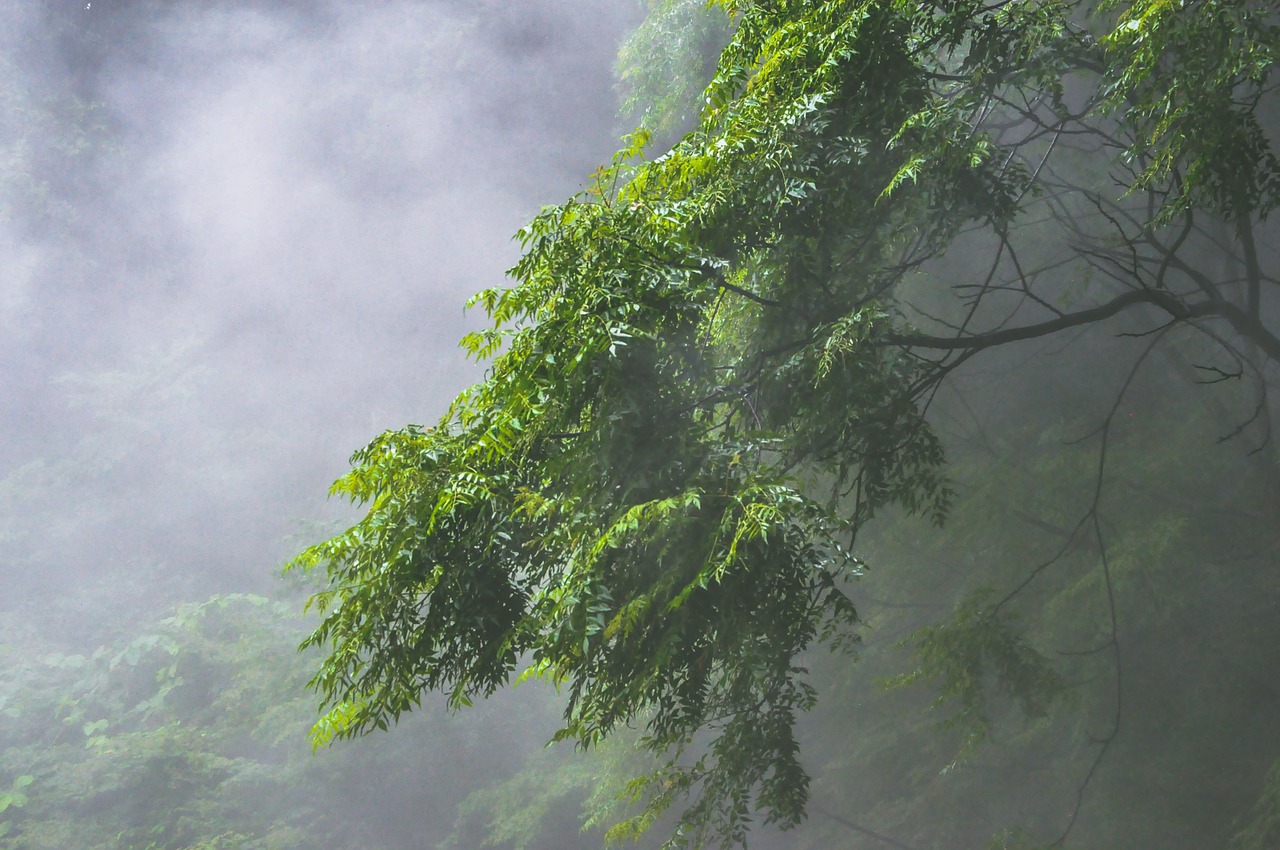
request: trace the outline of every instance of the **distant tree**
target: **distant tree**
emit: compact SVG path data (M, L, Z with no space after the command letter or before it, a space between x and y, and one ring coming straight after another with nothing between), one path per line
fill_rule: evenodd
M304 685L311 660L288 652L306 631L294 598L286 602L235 593L179 606L167 616L122 627L123 637L83 654L33 636L33 629L17 617L0 615L0 849L29 850L74 847L89 850L354 850L396 850L438 845L446 839L463 791L445 779L464 761L477 782L496 781L517 768L529 738L528 724L546 725L555 717L547 700L523 698L524 717L501 717L476 736L457 728L456 718L426 717L382 746L350 747L314 758L304 737L314 712Z
M385 432L358 453L332 491L370 507L355 527L302 553L295 564L326 569L330 584L312 600L324 618L307 643L329 653L312 683L329 709L313 731L318 744L384 728L432 691L445 691L454 707L491 694L524 671L559 683L568 697L560 737L590 746L633 724L666 765L628 788L642 811L613 828L612 837L636 836L677 803L673 847L743 843L754 815L787 827L803 818L809 791L793 725L816 701L798 656L814 644L851 645L857 617L847 582L861 573L858 532L891 507L942 523L952 502L941 440L927 416L935 395L975 358L1031 340L1097 327L1138 337L1118 372L1118 395L1098 426L1100 471L1132 377L1158 348L1194 381L1247 383L1255 397L1230 432L1260 448L1271 438L1267 380L1280 356L1274 295L1276 247L1267 219L1280 197L1274 68L1280 25L1268 2L869 2L865 0L716 0L733 24L692 129L662 155L646 159L649 132L641 128L583 196L544 211L519 233L525 250L511 288L484 290L473 299L496 323L464 344L491 367L484 382L461 394L437 425ZM1007 594L975 598L954 624L923 634L922 656L958 700L977 706L983 679L946 674L958 659L989 668L1030 714L1059 686L1052 668L1009 621L1007 603L1040 574L1030 566ZM1066 541L1106 548L1096 492ZM651 117L664 130L680 125L677 86ZM656 3L652 24L668 26L678 2ZM1114 603L1103 651L1119 658Z

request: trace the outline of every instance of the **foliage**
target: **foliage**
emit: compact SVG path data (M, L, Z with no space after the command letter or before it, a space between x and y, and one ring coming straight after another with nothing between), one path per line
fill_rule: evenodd
M587 758L554 745L532 755L518 773L472 791L459 807L453 833L443 846L447 850L461 850L472 847L499 847L514 850L559 850L570 846L599 847L610 825L629 813L624 803L626 779L644 766L637 758L633 734L614 735Z
M1115 377L1115 396L1093 432L1096 454L1064 481L1084 496L1064 523L1032 517L1066 533L1053 558L1005 561L1023 576L1000 575L1003 596L971 597L956 620L919 633L922 667L905 679L936 679L980 720L991 684L1036 716L1063 684L1040 650L1014 630L1007 605L1033 597L1036 579L1092 544L1095 568L1041 599L1049 612L1100 586L1105 604L1071 626L1091 634L1122 692L1118 595L1185 527L1178 517L1149 525L1127 554L1109 545L1102 507L1104 471L1121 441L1121 411L1153 350L1200 379L1248 379L1260 400L1231 433L1265 442L1267 363L1280 357L1259 292L1269 283L1258 241L1276 201L1276 161L1264 122L1275 101L1269 78L1280 31L1263 5L1240 0L1215 3L913 2L721 0L734 28L706 88L698 124L661 156L644 159L649 132L638 131L585 195L541 212L519 235L524 248L511 288L484 290L473 299L496 323L463 343L491 369L433 428L411 426L376 437L332 490L368 508L356 526L300 555L297 567L325 569L329 584L311 600L323 619L305 644L328 653L312 683L329 709L313 733L318 745L386 727L435 690L459 707L499 690L523 667L560 685L568 696L560 738L591 746L634 724L664 765L631 787L644 809L614 834L636 837L679 802L671 846L742 844L755 817L789 828L803 819L810 790L794 724L817 699L803 660L815 645L856 643L850 581L863 573L864 527L897 511L942 522L953 502L931 406L979 353L1108 321L1139 339L1096 373ZM1120 697L1086 776L1092 777L1120 728ZM680 4L657 4L652 24L661 33ZM660 88L656 115L675 115L662 99L682 96Z
M1242 850L1260 850L1273 845L1280 837L1280 762L1276 763L1268 774L1263 787L1263 791L1242 829L1234 836L1233 847Z
M730 20L703 0L650 0L650 11L644 26L637 29L618 50L617 77L624 90L623 112L639 114L642 125L662 138L688 130L701 107L701 91L715 71L715 58L731 34Z
M970 753L988 734L991 721L987 704L992 688L1018 704L1025 717L1040 717L1046 714L1049 703L1061 693L1064 685L1046 657L1029 644L1009 613L993 606L990 592L980 592L963 601L954 615L941 623L915 631L910 640L916 647L919 666L887 683L893 687L902 687L926 681L934 684L939 693L934 706L945 709L958 703L957 713L946 721L965 730L962 755Z
M916 654L917 641L904 637L961 631L1000 601L983 587L1007 592L1025 580L1027 568L1056 554L1092 498L1098 445L1078 438L1090 430L1088 422L1061 421L1056 408L1027 408L1022 394L1056 367L1055 353L966 393L979 418L972 420L957 399L940 400L933 411L949 447L949 465L958 491L947 528L923 531L911 517L883 515L859 540L872 568L856 586L863 633L856 664L815 651L804 659L823 698L797 732L812 777L808 821L788 835L765 834L761 844L791 850L879 846L1053 848L1079 804L1067 847L1224 847L1249 824L1267 822L1266 773L1280 745L1272 718L1274 652L1275 527L1266 508L1267 472L1234 443L1206 447L1203 435L1221 424L1215 401L1229 401L1240 389L1219 385L1191 398L1176 392L1176 375L1166 374L1134 400L1109 450L1106 528L1124 655L1122 731L1086 784L1091 765L1114 722L1116 677L1109 651L1108 605L1097 546L1080 537L1031 584L993 614L1011 627L1008 635L1046 658L1058 686L1029 690L1047 701L1029 722L1008 684L1032 685L1043 668L1031 665L1022 679L985 676L970 693L982 702L981 720L933 687L879 687L911 670L922 683L930 669L963 677L971 671L957 655L943 655L941 667ZM612 750L597 758L543 758L509 784L480 791L471 801L473 824L488 823L494 846L557 847L588 790L608 799L618 773L639 767L618 763ZM1102 382L1085 399L1106 407L1110 388ZM591 811L606 822L620 812L592 803ZM1164 403L1152 390L1171 391Z
M515 768L524 731L489 724L489 739L452 732L445 718L400 729L400 739L378 747L312 755L304 736L313 713L304 684L310 661L289 651L304 631L293 600L286 602L248 595L225 595L189 605L113 644L82 653L37 646L6 619L0 685L0 779L0 846L7 850L72 847L123 850L175 850L325 848L399 848L443 841L463 793L442 780L456 758L469 760L479 776Z
M1274 523L1256 512L1268 489L1267 468L1251 462L1238 446L1205 447L1203 436L1218 424L1211 405L1189 404L1167 372L1154 382L1170 399L1143 393L1110 445L1105 480L1104 547L1072 530L1093 501L1098 445L1077 440L1087 426L1052 424L1052 415L976 392L978 420L951 404L940 405L959 496L947 529L927 536L903 518L881 523L865 537L868 561L894 567L874 570L861 582L859 594L866 632L858 665L817 666L824 697L805 743L815 775L814 799L820 810L845 813L912 847L984 846L993 834L1021 826L1024 846L1157 846L1225 847L1253 800L1279 744L1265 707L1275 692L1264 683L1275 653L1263 648L1275 632L1266 598L1275 586L1273 565ZM984 664L963 662L973 621L1010 616L1019 613L1014 645L1037 647L1054 681L1040 684L1041 665L976 679ZM830 846L850 833L817 811L795 848ZM1014 372L1014 385L994 394L1014 399L1053 362L1044 358ZM938 688L876 690L876 678L923 680L942 673ZM1021 707L1015 688L1043 702ZM1093 401L1108 404L1106 385L1092 391ZM917 656L920 637L936 641Z

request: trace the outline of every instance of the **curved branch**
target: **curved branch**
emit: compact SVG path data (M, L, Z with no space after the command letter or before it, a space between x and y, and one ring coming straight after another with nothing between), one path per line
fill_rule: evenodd
M1063 315L1041 323L1019 327L994 330L989 332L945 337L920 334L889 333L883 339L884 344L943 350L974 351L1018 341L1037 338L1107 319L1130 307L1141 304L1152 304L1162 309L1177 321L1214 317L1225 319L1241 334L1258 345L1270 359L1280 362L1280 339L1265 328L1259 320L1231 302L1219 300L1209 300L1189 305L1168 292L1150 289L1140 289L1123 293L1104 305Z

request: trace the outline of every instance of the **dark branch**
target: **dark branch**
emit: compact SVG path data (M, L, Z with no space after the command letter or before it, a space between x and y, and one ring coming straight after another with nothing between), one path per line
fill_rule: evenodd
M914 848L895 839L855 823L845 818L835 814L818 805L810 804L811 810L832 820L853 831L869 837L900 850L914 850Z
M1226 301L1210 300L1189 305L1167 292L1149 289L1140 289L1127 292L1100 306L1064 315L1044 322L1020 327L999 329L988 332L944 337L919 334L890 333L884 337L884 344L944 350L974 351L1018 341L1038 338L1107 319L1130 307L1141 304L1151 304L1161 308L1177 321L1216 317L1225 319L1239 332L1253 342L1273 360L1280 362L1280 339L1269 332L1256 317L1250 315L1236 305Z
M747 298L756 303L767 306L775 307L782 306L782 302L764 297L725 281L722 277L717 280L717 285L721 288L735 293Z

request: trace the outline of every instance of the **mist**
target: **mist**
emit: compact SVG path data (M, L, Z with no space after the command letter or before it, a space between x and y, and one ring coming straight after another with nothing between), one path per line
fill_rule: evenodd
M498 283L519 252L510 235L541 206L578 192L593 168L608 159L622 130L610 68L619 40L643 10L628 0L550 0L506 6L449 2L97 2L4 3L5 118L0 131L9 196L0 203L0 348L3 586L0 607L44 620L64 608L63 625L89 639L100 623L96 610L270 586L280 565L319 524L351 515L323 497L351 453L383 429L436 420L454 394L481 374L456 343L479 318L462 310L471 292Z
M455 394L483 374L457 344L484 317L463 311L472 292L499 284L519 253L512 234L541 207L577 193L624 133L612 67L619 41L644 11L632 0L541 0L517 4L451 2L200 2L0 2L0 270L0 710L4 784L24 794L0 805L0 844L25 847L188 846L209 830L233 829L232 847L413 847L444 842L453 827L452 809L484 782L516 771L554 730L554 713L529 690L460 718L426 709L392 734L313 755L306 736L318 703L304 685L318 659L295 650L306 629L297 588L281 587L280 567L298 551L355 516L355 509L325 496L353 452L385 429L438 420Z

